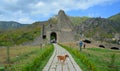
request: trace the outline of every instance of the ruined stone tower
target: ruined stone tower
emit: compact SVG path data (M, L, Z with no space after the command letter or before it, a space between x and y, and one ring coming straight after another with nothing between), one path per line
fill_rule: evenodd
M73 29L72 23L68 17L63 10L60 10L58 13L58 15L54 17L52 23L50 19L48 22L48 24L43 26L43 33L42 38L46 40L48 42L46 43L55 42L59 42L57 43L66 42L74 42L75 40L75 33ZM54 21L56 22L53 22Z

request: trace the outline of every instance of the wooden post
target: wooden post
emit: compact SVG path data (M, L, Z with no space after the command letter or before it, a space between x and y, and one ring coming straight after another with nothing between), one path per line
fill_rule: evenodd
M10 64L10 48L11 47L7 46L7 63Z
M80 46L80 51L82 51L82 46Z

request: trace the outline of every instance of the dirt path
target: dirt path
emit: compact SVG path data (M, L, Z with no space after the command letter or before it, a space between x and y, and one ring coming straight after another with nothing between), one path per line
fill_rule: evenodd
M75 61L74 60L70 54L70 53L60 46L56 44L54 44L55 49L53 54L47 64L44 68L43 71L82 71ZM57 57L59 55L64 55L67 54L69 55L69 59L68 57L63 65L60 61L59 63Z

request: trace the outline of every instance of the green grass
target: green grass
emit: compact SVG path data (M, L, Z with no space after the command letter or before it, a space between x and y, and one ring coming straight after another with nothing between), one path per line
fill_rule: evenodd
M61 45L62 47L69 51L71 55L72 55L74 59L77 63L82 69L84 71L98 71L98 70L94 64L94 63L89 60L85 55L80 53L77 49L75 49L65 46Z
M47 63L53 52L51 52L41 63L41 65L35 70L38 71L42 71L42 70L45 66Z
M54 49L53 45L48 45L44 47L37 50L36 52L28 53L28 55L24 54L26 55L20 56L22 57L18 60L15 60L15 63L10 65L10 66L7 67L7 71L38 71L36 70L42 71L43 68L46 64L52 54Z
M107 49L97 48L90 48L84 49L80 52L76 49L70 47L64 46L62 46L70 52L74 59L82 69L84 71L120 71L120 51L111 50Z
M77 63L82 69L84 71L90 71L90 69L83 63L82 62L78 57L71 53L72 56Z
M97 65L95 66L101 70L99 71L120 71L120 60L119 62L120 58L120 51L111 50L99 48L90 48L83 50L82 53L83 54L87 55L85 56L87 57L93 62ZM113 64L111 67L112 58L115 59L114 63L114 67ZM115 57L114 58L111 56L115 55Z

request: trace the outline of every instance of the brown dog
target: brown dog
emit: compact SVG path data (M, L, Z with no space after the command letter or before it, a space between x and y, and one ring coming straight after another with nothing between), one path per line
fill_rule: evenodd
M58 56L58 61L63 61L63 64L68 56L69 57L68 55L63 55L65 56L58 55L57 58Z

